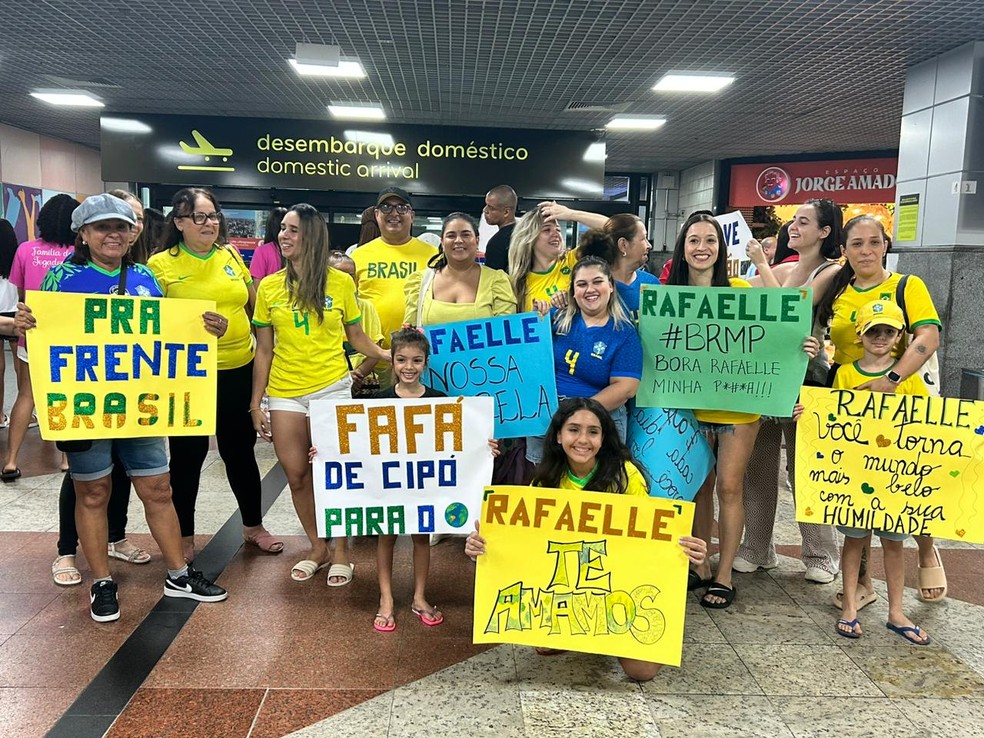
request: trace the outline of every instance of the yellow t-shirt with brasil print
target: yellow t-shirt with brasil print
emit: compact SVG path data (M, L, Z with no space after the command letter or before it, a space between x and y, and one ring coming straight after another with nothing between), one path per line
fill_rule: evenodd
M862 358L864 354L860 339L857 335L855 325L858 311L865 305L876 300L895 302L897 287L903 275L892 273L882 284L870 288L859 289L850 283L834 302L830 330L831 341L835 349L833 360L836 364L845 365ZM905 288L905 310L910 332L925 324L935 325L942 330L942 324L924 281L915 275L909 275ZM893 350L893 356L898 359L908 346L904 337Z
M633 496L648 496L647 484L642 474L633 462L626 461L624 466L628 479L625 494ZM573 490L583 490L585 485L590 481L591 475L583 479L576 478L569 470L560 481L559 488Z
M325 292L323 320L319 325L317 315L296 309L286 289L285 269L266 277L260 282L253 322L256 326L273 328L275 336L274 354L269 377L267 391L271 397L295 397L317 391L337 382L348 374L344 348L345 327L361 321L361 315L356 300L355 285L348 274L329 267Z
M731 424L735 425L751 423L760 419L760 415L732 411L722 410L695 409L694 414L697 420L706 423L725 424L723 425ZM751 288L750 283L743 279L735 277L729 277L729 283L732 288Z
M523 312L533 311L533 300L550 300L554 294L560 291L567 291L570 285L572 269L578 260L576 249L572 249L560 257L550 270L541 273L532 271L527 275Z
M226 332L217 342L217 366L219 370L234 369L244 366L252 360L254 352L254 341L245 307L248 300L248 285L252 284L253 279L238 253L230 246L216 246L206 255L198 255L188 250L181 242L175 248L152 255L146 265L152 270L167 298L215 300L216 311L230 320Z
M425 268L428 262L437 252L436 248L412 236L405 244L392 245L379 238L370 241L355 250L351 255L356 265L356 271L361 297L373 303L379 315L384 338L384 347L389 348L391 333L399 329L403 322L405 309L404 284L411 275Z

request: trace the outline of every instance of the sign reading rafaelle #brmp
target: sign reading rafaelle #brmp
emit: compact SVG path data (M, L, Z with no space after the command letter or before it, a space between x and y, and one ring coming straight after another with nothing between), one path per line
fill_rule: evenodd
M415 194L481 195L497 183L508 182L527 197L578 198L603 195L604 146L591 131L569 131L397 125L343 124L325 121L205 117L139 114L115 114L102 117L101 144L104 180L247 187L340 190L375 192L386 186L397 185Z

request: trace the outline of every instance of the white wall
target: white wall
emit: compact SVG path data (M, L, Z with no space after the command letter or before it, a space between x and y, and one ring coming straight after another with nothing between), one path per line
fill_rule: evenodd
M73 194L94 194L104 191L101 176L101 159L99 151L61 140L52 138L9 126L0 124L0 181L36 188L56 190Z
M715 178L715 161L708 161L680 172L680 178L679 209L682 213L681 221L695 210L714 210Z

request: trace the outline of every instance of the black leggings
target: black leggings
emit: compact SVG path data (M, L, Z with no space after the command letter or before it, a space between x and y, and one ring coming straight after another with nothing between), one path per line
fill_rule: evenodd
M131 483L122 462L113 454L113 469L111 473L111 493L107 511L109 531L108 542L115 543L125 538ZM58 556L76 556L78 542L78 536L75 517L76 497L74 484L69 473L65 473L59 496L59 529Z
M244 526L256 526L262 524L261 501L261 482L254 452L256 435L249 410L252 388L252 361L243 367L217 371L217 416L216 437L219 454L225 464L228 481L237 501ZM195 532L194 516L202 466L208 452L209 436L176 436L169 438L172 499L179 520L182 536L192 536Z

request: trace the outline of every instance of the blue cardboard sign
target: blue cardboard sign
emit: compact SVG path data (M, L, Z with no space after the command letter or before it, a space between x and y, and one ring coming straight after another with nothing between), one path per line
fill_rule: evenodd
M636 462L648 482L650 496L692 501L716 462L714 455L690 410L637 407L630 409L628 417L627 442Z
M520 314L425 326L424 330L431 345L431 352L424 384L452 396L488 396L493 399L496 438L507 438L543 435L558 404L553 362L552 333L549 320L531 312Z

